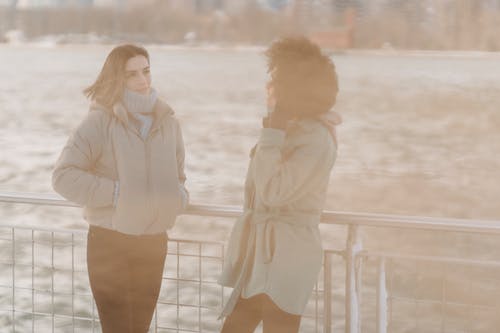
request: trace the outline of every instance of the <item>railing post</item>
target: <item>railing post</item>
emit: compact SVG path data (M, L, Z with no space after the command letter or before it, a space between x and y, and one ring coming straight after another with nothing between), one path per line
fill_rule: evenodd
M346 248L346 300L345 304L346 308L345 325L345 333L359 333L360 331L359 296L359 292L357 283L358 281L357 276L359 272L356 266L356 262L357 254L362 250L362 243L359 234L359 225L348 225L348 232Z
M76 324L75 323L75 235L73 232L71 235L71 267L72 265L71 274L71 295L72 321L72 333L74 333Z
M387 333L387 297L386 280L385 261L385 257L380 257L379 261L378 272L377 298L377 333Z
M12 257L12 324L13 332L16 332L16 305L15 307L16 301L16 276L15 272L16 268L16 257L15 252L16 248L15 239L15 230L16 229L12 228L12 241L11 245Z
M323 314L323 333L331 333L332 331L331 307L332 301L332 286L331 281L332 277L331 268L331 255L325 251L324 254L324 285Z
M32 287L31 294L31 305L32 313L35 313L35 233L33 229L31 232L31 286ZM36 332L35 331L35 317L36 316L32 315L32 333Z

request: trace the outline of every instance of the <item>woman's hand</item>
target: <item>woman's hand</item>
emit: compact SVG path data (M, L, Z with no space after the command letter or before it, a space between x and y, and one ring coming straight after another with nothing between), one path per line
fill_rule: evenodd
M266 102L268 113L270 113L274 111L276 106L276 100L274 92L274 88L271 81L269 81L266 85L267 96L266 101Z
M264 127L277 129L281 130L285 130L288 122L291 118L289 114L287 112L281 111L275 110L277 111L272 112L268 117L264 118L263 123L264 123Z
M268 111L268 115L262 119L262 124L264 128L272 128L284 130L288 121L291 117L287 113L276 109L276 99L274 93L274 89L272 85L271 81L266 84L267 92L267 98L266 102Z

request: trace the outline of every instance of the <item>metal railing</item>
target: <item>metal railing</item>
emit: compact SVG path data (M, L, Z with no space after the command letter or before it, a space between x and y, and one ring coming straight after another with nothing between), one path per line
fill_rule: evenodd
M440 332L448 332L447 311L452 306L468 309L467 323L453 332L469 332L476 331L471 323L476 319L470 313L477 309L498 313L500 306L498 302L483 304L447 298L452 294L446 290L453 267L480 267L500 276L500 261L455 258L442 256L402 255L396 251L378 252L363 250L360 232L361 226L405 230L425 230L479 234L500 235L500 221L480 221L340 212L324 212L321 223L348 226L345 248L339 250L325 249L323 268L304 316L301 332L326 332L342 331L353 333L364 331L381 333L405 331L410 327L417 332L426 330L421 322L430 317L424 314L419 317L419 308L430 305L439 308L440 319L432 324ZM12 332L100 332L97 314L88 283L85 259L86 231L0 224L0 327L11 327ZM224 260L224 244L220 242L183 239L170 239L163 284L152 326L151 332L217 332L221 324L217 317L228 293L215 282ZM398 264L438 263L442 269L442 299L397 296ZM8 203L57 206L77 206L52 194L14 193L0 192L0 202ZM223 218L233 218L241 215L241 209L229 206L191 205L185 214ZM415 324L410 325L409 310L403 311L406 328L402 328L398 306L402 301L415 306ZM373 292L374 307L364 312L363 305L370 303L370 297L365 298L367 291ZM334 282L342 280L344 288L342 294ZM373 283L362 287L365 277L370 277ZM332 309L339 304L343 304L343 312ZM375 273L369 274L370 265L375 265ZM344 260L344 265L336 265L334 260ZM494 317L491 327L496 325Z

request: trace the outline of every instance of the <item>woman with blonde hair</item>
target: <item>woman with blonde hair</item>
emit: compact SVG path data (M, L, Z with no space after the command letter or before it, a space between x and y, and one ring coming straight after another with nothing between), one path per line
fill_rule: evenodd
M56 164L53 174L53 188L67 199L83 206L85 218L89 224L87 251L87 260L90 284L97 305L103 333L144 333L148 331L160 290L167 248L167 230L173 226L177 216L188 204L188 193L184 186L186 178L184 172L184 148L180 126L171 108L157 96L157 91L151 87L150 59L148 53L143 47L127 44L116 47L110 52L96 81L83 92L91 100L90 111L69 138Z
M268 71L271 76L267 86L269 115L264 119L260 137L252 152L245 185L245 198L243 215L235 224L231 234L220 283L234 289L222 313L226 317L221 333L252 333L262 320L264 333L289 333L298 332L302 314L308 301L322 264L322 245L318 226L323 208L330 175L336 156L335 125L340 124L340 117L330 109L335 105L338 88L334 63L318 47L305 37L281 39L272 44L266 53L268 60Z

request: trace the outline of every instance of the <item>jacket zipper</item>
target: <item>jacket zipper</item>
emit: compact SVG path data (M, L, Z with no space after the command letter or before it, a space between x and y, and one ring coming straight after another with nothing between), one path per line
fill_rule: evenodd
M145 163L147 180L146 187L146 207L149 212L151 217L153 216L152 213L153 207L151 203L152 194L151 173L151 154L150 135L147 136L145 143Z
M145 163L147 175L147 189L146 187L147 198L146 207L150 214L151 221L145 230L147 230L156 222L158 215L158 210L157 208L158 204L154 195L153 190L152 178L151 161L151 141L153 137L153 130L151 130L147 137L145 141L146 148L145 151L145 155L146 159Z

